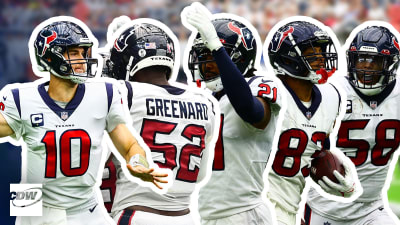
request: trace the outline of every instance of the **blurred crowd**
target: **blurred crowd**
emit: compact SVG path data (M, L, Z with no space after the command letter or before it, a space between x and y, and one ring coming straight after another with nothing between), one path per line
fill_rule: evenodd
M49 17L61 15L68 15L78 18L87 24L99 40L101 46L105 43L106 31L108 25L115 16L126 15L133 19L145 17L157 19L167 24L174 32L181 42L181 49L184 48L189 32L181 23L180 14L182 8L194 1L174 0L65 0L60 1L52 0L1 0L0 8L0 89L7 83L28 81L36 79L30 66L27 44L30 35L35 26ZM338 36L339 40L343 42L347 35L357 25L367 20L379 20L388 21L400 31L400 1L396 0L254 0L250 1L238 0L208 0L203 2L209 9L213 13L227 12L241 16L251 21L258 30L263 41L273 25L282 19L295 15L304 15L316 18L333 29Z

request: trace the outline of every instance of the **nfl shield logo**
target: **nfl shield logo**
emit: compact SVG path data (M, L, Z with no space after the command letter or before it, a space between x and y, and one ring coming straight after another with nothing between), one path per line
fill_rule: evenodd
M69 116L68 113L69 112L61 112L61 119L63 120L67 120Z
M374 109L377 107L377 101L370 101L370 106L373 110Z
M309 120L312 116L311 112L306 112L306 116Z

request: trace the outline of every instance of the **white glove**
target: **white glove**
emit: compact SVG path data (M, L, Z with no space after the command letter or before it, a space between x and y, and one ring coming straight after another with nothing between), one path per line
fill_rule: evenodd
M341 161L344 167L345 171L345 175L344 177L336 170L333 171L333 173L336 178L339 182L339 184L330 180L328 177L324 176L323 175L322 180L319 180L318 183L325 192L338 196L341 196L347 198L352 196L356 191L356 187L354 179L355 176L353 174L351 169L352 163L350 160L342 159L341 157L337 157L342 160Z
M183 21L185 21L192 26L197 29L201 36L207 48L211 51L217 50L223 46L211 21L211 14L206 7L200 3L196 2L191 5L184 8L181 15Z
M112 39L112 38L116 31L125 24L131 21L131 19L127 16L123 15L115 18L113 20L109 25L107 31L107 42L112 43L115 41L113 40Z

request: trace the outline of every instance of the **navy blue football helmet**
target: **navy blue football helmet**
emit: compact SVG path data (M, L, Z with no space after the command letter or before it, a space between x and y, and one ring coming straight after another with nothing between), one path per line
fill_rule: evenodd
M273 36L273 38L269 44L268 53L271 65L275 70L276 74L287 75L300 79L308 80L315 84L326 82L327 78L326 74L331 75L338 67L337 52L332 40L328 33L317 26L311 23L304 21L294 21L282 26ZM318 68L314 68L310 65L316 61L320 61L322 65ZM305 53L307 49L312 49L311 52Z
M120 80L132 81L135 73L144 68L155 66L167 67L167 79L169 79L173 70L175 58L174 44L171 38L162 29L152 24L142 23L140 24L135 24L124 31L122 33L115 41L111 51L110 59L107 63L110 68L111 73L111 77Z
M225 18L223 19L215 19L211 21L215 28L218 36L228 54L241 73L245 76L252 75L252 71L254 71L254 65L257 52L257 48L256 41L253 34L248 27L247 27L242 23L232 19ZM217 92L223 89L219 74L214 73L214 76L206 76L205 73L213 73L209 71L206 71L207 67L206 64L215 62L210 51L206 46L201 38L200 34L197 34L189 54L188 62L188 66L191 72L194 81L198 82L201 81L205 81L207 87L214 92Z
M395 81L397 69L399 65L399 44L397 39L387 28L380 26L369 26L359 32L352 41L347 51L348 69L348 75L351 84L361 92L366 95L375 95L381 92L386 86Z
M79 25L69 21L57 21L59 22L54 22L44 27L38 34L34 42L35 56L39 71L47 71L54 75L65 79L69 79L76 83L81 83L85 82L87 78L94 77L95 75L97 63L97 59L91 57L91 49L93 45L93 42ZM69 47L83 47L85 57L82 59L69 59ZM83 73L76 73L71 66L75 64L85 64L86 71ZM64 56L65 52L68 55L67 60Z

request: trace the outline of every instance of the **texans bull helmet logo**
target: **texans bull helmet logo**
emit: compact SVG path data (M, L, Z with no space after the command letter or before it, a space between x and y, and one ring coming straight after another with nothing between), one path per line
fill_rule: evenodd
M242 42L244 47L248 50L254 49L252 43L254 39L255 38L251 35L251 31L247 27L241 28L237 27L233 22L231 22L228 24L228 28L238 35Z
M123 52L126 47L128 46L127 41L129 38L129 37L133 35L137 29L136 27L136 29L132 29L126 37L124 34L124 33L118 38L115 40L114 44L114 48L119 52Z
M35 45L35 46L37 50L37 56L38 54L41 58L46 52L46 51L50 45L50 43L57 39L57 34L55 31L45 30L43 31L42 31L36 40Z
M289 26L287 30L283 32L276 32L276 33L271 43L272 45L271 51L277 52L280 48L283 42L288 36L290 34L294 32L294 28L291 26Z

